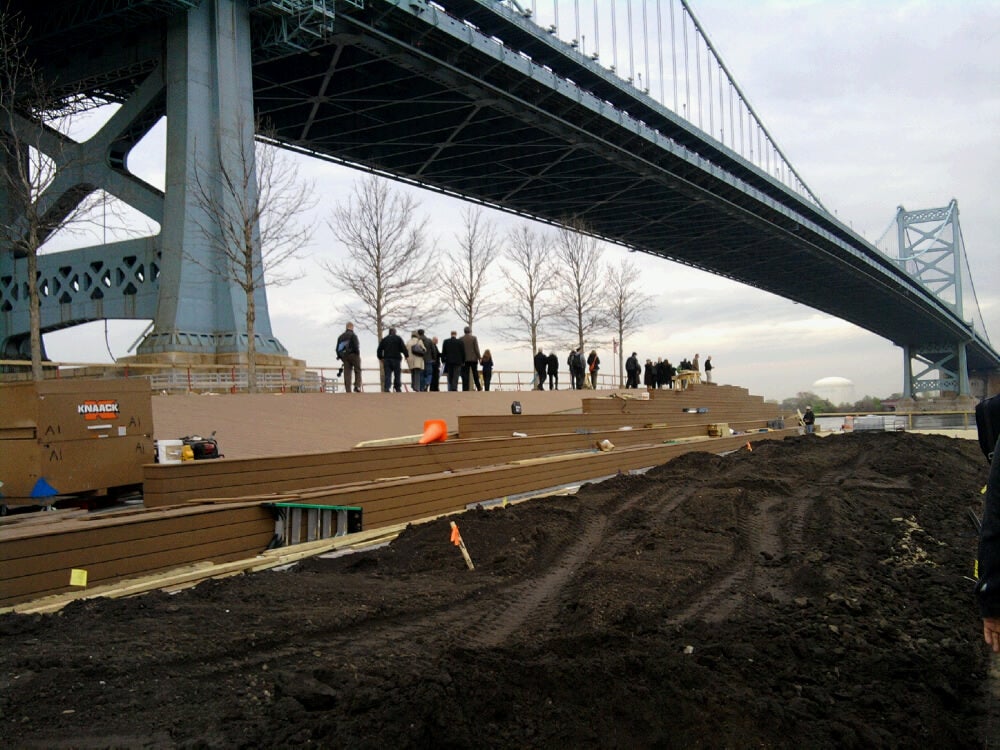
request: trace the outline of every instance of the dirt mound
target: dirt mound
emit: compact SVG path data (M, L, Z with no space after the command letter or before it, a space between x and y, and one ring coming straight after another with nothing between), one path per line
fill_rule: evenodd
M456 519L477 567L468 572L444 519L409 528L387 547L343 557L310 560L290 569L211 582L177 594L72 604L58 616L3 616L1 735L10 747L286 747L307 744L361 748L981 747L988 729L987 658L970 592L975 539L966 509L978 509L987 467L975 442L928 436L880 433L786 439L724 456L693 453L645 473L582 487L579 493L464 514Z

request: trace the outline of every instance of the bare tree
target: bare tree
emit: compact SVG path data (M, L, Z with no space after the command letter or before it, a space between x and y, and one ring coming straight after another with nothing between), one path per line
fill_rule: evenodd
M25 261L23 287L28 295L31 372L34 380L43 380L41 319L38 262L40 248L56 233L86 219L105 198L91 185L71 184L57 179L73 169L72 148L75 144L65 133L71 127L73 114L79 107L79 98L69 92L55 92L27 52L28 30L22 17L0 6L0 252L10 252L16 269Z
M494 224L484 218L482 209L475 207L467 207L462 211L463 233L456 236L459 246L458 252L448 254L456 273L445 274L444 286L449 295L449 300L455 313L466 325L473 326L475 318L494 312L495 306L485 291L486 272L499 253L500 245Z
M351 295L355 300L342 306L342 311L355 322L381 339L390 325L404 329L412 327L419 322L426 326L432 325L436 318L432 306L435 297L431 292L439 275L434 270L426 236L428 219L417 215L418 203L405 193L391 189L387 180L372 176L355 183L353 193L348 203L335 208L329 225L336 238L346 248L347 258L336 262L321 262L334 287Z
M645 318L646 309L652 298L639 289L641 274L637 266L627 258L623 258L618 266L612 266L607 273L607 304L610 320L618 335L618 357L619 387L624 387L624 371L625 337L638 331Z
M538 350L540 327L544 320L558 313L552 295L556 288L558 279L552 253L552 244L547 237L537 232L526 222L508 233L508 245L503 257L511 264L504 267L508 293L512 299L513 305L506 315L514 324L500 333L501 337L513 341L524 342L526 332L532 354Z
M585 234L577 227L568 226L560 229L556 237L555 252L558 262L558 277L557 297L560 314L554 321L561 332L568 336L571 343L582 348L590 337L606 329L609 323L605 303L605 283L602 277L601 246L597 239Z
M249 393L257 392L256 311L255 294L266 286L283 286L302 275L289 269L288 262L297 258L311 239L313 229L300 221L303 214L315 205L312 186L300 180L296 166L274 146L266 142L236 139L228 154L225 147L218 153L212 168L196 166L194 192L195 199L205 218L196 221L213 252L211 262L187 252L184 256L239 288L245 295L245 321L247 336L247 372ZM255 130L267 139L268 128L258 123Z

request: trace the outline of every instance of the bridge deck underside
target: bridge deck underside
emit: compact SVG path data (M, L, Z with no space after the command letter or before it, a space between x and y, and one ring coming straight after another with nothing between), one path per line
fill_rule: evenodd
M255 49L254 84L257 111L273 124L283 145L353 166L371 169L420 185L549 222L583 224L596 235L625 246L719 274L837 316L902 345L968 342L969 330L951 311L835 218L673 114L557 49L559 43L536 37L465 0L445 3L455 11L478 7L475 23L486 33L415 3L373 0L360 10L340 3L332 35L297 53ZM968 345L968 365L973 369L994 367L999 356L977 336ZM139 3L143 9L159 13L187 5L187 0ZM533 60L495 42L506 34L506 43L530 51ZM151 27L145 50L156 50L158 32ZM102 95L123 98L129 92L107 90ZM580 90L570 79L585 83L596 95Z
M425 34L411 40L413 47L346 31L329 45L307 54L278 59L254 66L257 110L274 125L282 142L347 164L370 168L446 192L551 222L574 221L611 241L728 277L833 314L899 343L954 340L954 328L927 315L919 294L901 283L887 260L859 257L825 235L836 229L816 214L819 233L805 227L793 212L749 184L708 168L686 149L665 149L642 128L623 124L617 110L594 111L564 86L560 90L516 72L474 47ZM989 358L970 351L970 366L987 366ZM437 56L445 65L431 66L425 54ZM406 30L393 29L394 38L407 38Z

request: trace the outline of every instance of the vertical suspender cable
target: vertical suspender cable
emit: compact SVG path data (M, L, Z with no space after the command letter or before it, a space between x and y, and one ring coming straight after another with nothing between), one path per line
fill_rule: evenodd
M647 16L647 0L642 0L643 32L644 45L645 69L646 77L644 91L648 91L651 83L650 74L649 38Z
M720 141L725 145L725 119L724 96L724 85L721 68L717 68L719 97L720 115Z
M685 84L685 118L692 122L691 113L690 90L690 69L688 49L687 26L685 12L686 8L682 7L681 19L683 36L684 58Z
M666 107L664 71L662 23L661 0L656 0L657 30L657 42L660 88L660 103Z
M553 0L553 5L554 19L553 24L557 30L558 29L559 23L558 4L558 0Z
M611 10L611 22L612 44L612 67L616 72L618 67L617 42L617 33L615 9L615 5L614 0L611 0L610 6Z
M703 110L702 101L701 80L700 35L696 31L694 39L695 45L694 53L695 59L696 85L696 90L698 114L698 127L704 130L703 123Z
M599 35L599 27L598 4L598 0L594 0L594 50L595 60L600 51Z
M670 16L671 38L672 67L673 89L673 109L676 114L679 108L678 97L677 58L676 60L676 42L674 12L674 0L670 0Z
M729 81L729 105L730 127L730 139L731 145L734 151L740 152L736 142L736 135L734 111L734 87L732 81Z
M712 83L711 49L706 48L706 68L707 94L709 113L709 122L708 133L714 137L714 103Z
M797 173L774 141L746 98L733 77L726 67L717 50L712 47L713 53L725 71L733 88L738 95L747 112L748 119L753 121L761 129L761 135L775 151L775 159L782 159L789 170L796 178L800 179ZM688 0L679 0L682 7L690 16L693 25L704 35L707 45L711 46L711 42L705 34L698 21L690 8ZM814 193L807 188L803 182L805 189L805 195L818 206L825 209L822 203ZM741 116L741 133L742 131L742 114Z
M635 75L633 33L632 8L632 4L630 0L626 2L627 35L629 58L629 82L635 81Z
M575 31L574 40L576 40L578 44L582 44L582 40L580 27L580 23L579 0L574 0Z

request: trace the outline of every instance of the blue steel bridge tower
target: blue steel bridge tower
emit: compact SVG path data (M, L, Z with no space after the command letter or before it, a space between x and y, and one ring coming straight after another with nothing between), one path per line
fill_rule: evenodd
M17 127L34 129L28 140L57 165L57 177L40 198L48 210L67 214L88 194L100 188L160 225L159 235L38 256L42 333L103 318L151 319L154 324L138 348L139 357L212 363L237 361L247 349L246 292L211 269L218 266L211 217L196 194L196 175L205 184L216 184L223 169L235 173L244 166L227 162L253 154L255 117L251 56L301 51L321 39L332 14L333 0L148 0L73 2L11 2L28 24L28 55L39 62L45 80L58 82L67 96L121 104L116 113L91 138L79 143L43 125L20 119ZM26 358L30 351L27 260L17 248L17 219L10 195L0 188L0 219L13 229L0 248L0 358ZM130 150L165 116L166 120L165 190L160 190L129 171ZM255 291L255 345L260 354L284 360L288 352L273 335L263 286Z

